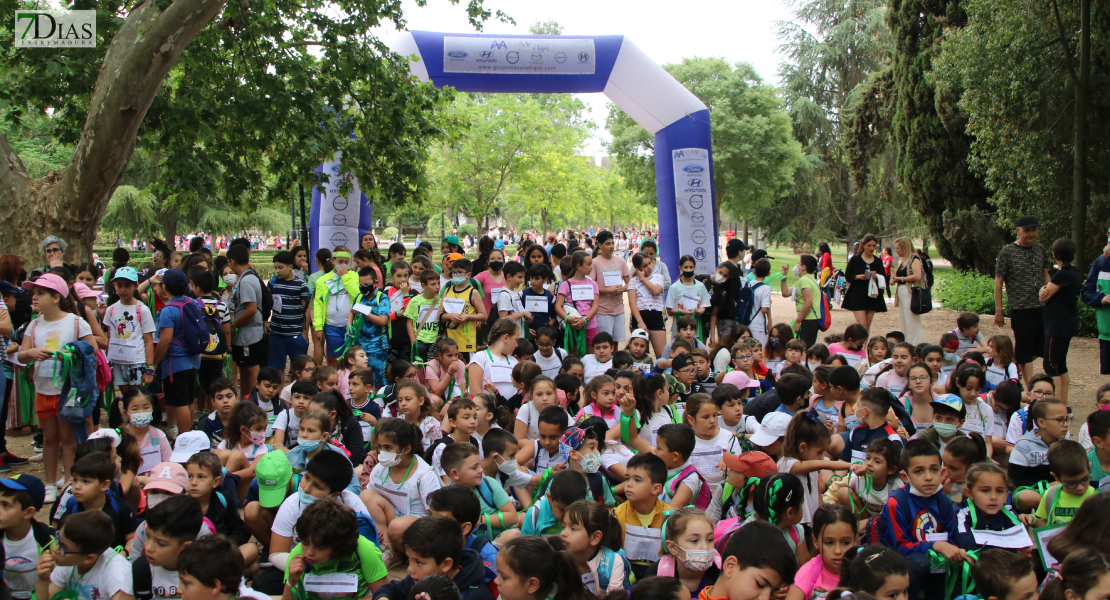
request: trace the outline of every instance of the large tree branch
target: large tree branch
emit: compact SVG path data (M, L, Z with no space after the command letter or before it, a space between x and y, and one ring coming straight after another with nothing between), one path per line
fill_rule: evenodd
M176 0L162 13L152 0L146 0L132 11L107 50L90 103L90 108L82 136L75 149L72 161L63 172L60 200L84 218L99 219L133 153L137 132L146 113L166 76L185 48L222 8L226 0Z
M16 198L25 196L30 188L25 168L20 159L8 142L4 134L0 132L0 198Z
M1079 79L1073 63L1071 48L1066 35L1061 17L1057 0L1051 0L1054 15L1059 34L1059 41L1063 47L1065 56L1067 60L1067 66L1066 73L1074 85L1079 86Z

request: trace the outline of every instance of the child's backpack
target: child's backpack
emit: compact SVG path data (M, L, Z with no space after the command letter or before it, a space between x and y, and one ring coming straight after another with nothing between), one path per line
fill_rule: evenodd
M182 326L180 338L174 335L173 341L185 350L188 355L200 354L204 351L210 340L209 331L204 322L202 312L196 301L183 296L178 296L165 305L180 309Z
M223 302L217 299L213 304L205 302L202 308L204 323L209 336L207 344L202 352L203 355L216 358L222 358L227 353L227 341L223 331L219 310Z
M273 300L272 291L268 286L254 270L249 268L243 272L242 278L252 274L258 280L261 291L261 301L257 307L261 313L264 322L269 321L273 311Z
M624 568L624 576L623 587L626 594L630 591L632 586L630 580L631 572L631 566L624 553L623 549L619 551L614 551L606 547L601 547L601 558L598 568L598 596L605 596L611 577L613 564L618 557L623 562Z
M710 487L704 478L693 465L687 465L673 478L669 484L670 490L670 496L673 498L678 488L682 481L692 474L697 476L701 483L698 493L692 504L696 508L703 511L707 509L711 502L712 498Z
M364 513L356 512L357 528L360 535L370 541L376 546L380 548L380 543L378 531L374 522L370 516Z
M831 304L829 296L824 289L820 289L820 297L814 300L820 305L818 324L820 331L826 331L830 328L832 321L831 308Z
M766 285L764 282L754 282L749 285L742 285L737 296L734 317L739 323L746 326L751 324L754 318L755 310L755 299L754 290Z

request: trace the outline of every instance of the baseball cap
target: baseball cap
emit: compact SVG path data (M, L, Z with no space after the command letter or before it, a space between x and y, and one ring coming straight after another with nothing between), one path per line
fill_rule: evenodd
M182 494L188 487L188 474L183 466L175 462L162 462L154 466L150 473L148 482L144 488L145 491L160 490L173 494Z
M738 455L727 453L723 453L723 461L729 470L742 473L747 477L755 477L760 478L778 471L777 463L765 453L758 451L750 451Z
M955 394L944 394L929 403L932 405L942 406L958 412L961 419L966 417L966 409L961 398Z
M87 298L98 298L98 293L94 291L85 284L81 282L76 282L73 289L79 300L83 300Z
M681 354L673 358L671 368L672 372L676 372L684 368L693 364L692 357L687 354Z
M138 273L134 268L127 266L116 269L114 272L112 279L114 281L118 279L125 279L137 283L138 281Z
M760 384L758 380L751 379L742 371L730 371L723 377L722 382L724 384L731 384L741 389L746 388L759 388Z
M211 449L211 443L207 435L202 431L189 431L178 436L175 442L171 460L176 463L184 463L195 453Z
M763 258L767 258L769 259L774 258L769 255L765 249L757 249L752 252L751 259L753 263Z
M648 332L642 329L636 329L631 332L631 339L641 339L646 341L650 341Z
M41 510L44 504L45 494L45 487L42 481L38 478L29 474L21 474L11 478L0 478L0 486L7 490L16 491L25 491L30 495L33 505L37 510Z
M1024 215L1017 220L1016 225L1018 227L1024 228L1035 227L1039 227L1039 222L1037 218L1031 215Z
M8 282L0 279L0 295L4 295L4 296L23 293L23 289L19 287L15 286Z
M452 253L447 256L448 260L454 261L465 258L465 255L458 253Z
M726 245L726 250L739 251L747 251L751 247L742 240L738 238L732 238Z
M751 443L757 446L764 447L771 445L777 440L786 434L791 418L789 414L781 412L772 412L765 415L759 429L750 438Z
M88 436L89 441L96 439L106 438L112 440L112 446L118 448L123 439L116 430L102 427Z
M167 269L162 278L162 282L164 285L177 286L183 286L188 287L189 284L188 279L184 272L180 269Z
M255 468L255 476L258 483L260 505L266 508L279 507L286 497L287 484L292 477L292 469L285 452L268 452L259 459Z
M68 296L69 292L69 288L66 282L59 276L51 273L47 273L33 280L23 282L22 287L31 291L36 287L40 287L44 289L50 290L62 296Z
M461 246L459 239L456 235L451 235L444 237L441 243L448 243L457 246Z

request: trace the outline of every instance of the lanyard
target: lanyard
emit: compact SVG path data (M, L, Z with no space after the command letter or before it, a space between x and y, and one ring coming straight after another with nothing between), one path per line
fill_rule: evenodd
M485 351L490 360L492 366L496 359L495 360L490 350L487 348ZM511 361L510 361L508 356L505 356L506 363L511 365Z
M972 504L972 510L970 511L971 517L971 530L977 529L977 516L978 508ZM1001 510L1011 521L1014 524L1020 524L1020 522L1007 507L1003 506ZM1055 497L1053 500L1053 509L1055 506Z
M410 463L404 475L401 483L396 485L403 485L409 478L411 472L416 461L416 457L414 454L411 458ZM390 478L390 473L391 469L386 469L385 475L382 481L384 485Z

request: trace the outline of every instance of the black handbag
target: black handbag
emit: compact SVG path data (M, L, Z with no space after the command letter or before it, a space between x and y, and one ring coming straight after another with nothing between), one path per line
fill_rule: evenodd
M911 292L910 310L913 314L922 315L930 312L933 308L931 294L931 289L927 287L912 287Z

